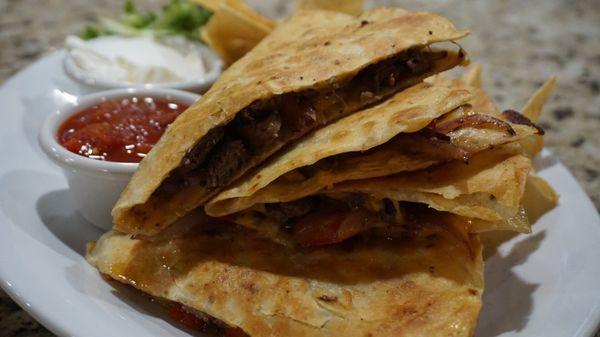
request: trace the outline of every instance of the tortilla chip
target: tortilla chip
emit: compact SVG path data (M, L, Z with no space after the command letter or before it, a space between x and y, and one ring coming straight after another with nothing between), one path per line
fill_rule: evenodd
M554 75L546 81L533 95L522 109L522 114L534 122L538 121L542 111L543 107L549 98L553 91L556 84L557 79Z
M524 115L533 121L537 121L541 115L543 107L549 98L553 91L556 83L556 77L551 77L538 89L528 101L522 110L523 115ZM520 141L523 149L523 152L531 158L542 151L544 144L542 135L534 135Z
M201 225L175 232L168 236L159 236L150 241L132 240L131 236L112 231L104 235L88 252L86 259L103 274L158 298L180 303L188 308L205 313L233 327L238 327L253 337L290 336L376 336L413 337L472 336L480 308L483 282L482 248L477 235L468 235L460 228L441 222L412 227L409 239L357 241L350 249L327 247L308 250L293 249L253 237L252 233L231 231L209 233L200 231Z
M219 55L226 65L232 64L252 49L266 36L275 28L276 24L274 21L262 16L246 5L243 1L237 0L218 1L214 0L193 0L201 5L213 11L213 14L206 25L202 28L201 35L204 42Z
M262 39L270 33L270 31L266 31L256 27L253 21L249 21L244 17L226 7L215 12L208 23L203 28L201 34L202 39L212 50L216 52L226 65L230 65L242 57L255 47Z
M258 100L265 100L277 95L305 90L313 90L330 86L332 82L353 76L369 65L387 59L411 48L438 42L459 39L468 33L457 29L446 19L435 14L410 12L400 9L386 9L380 8L365 12L359 19L345 14L326 11L301 11L279 26L255 48L224 72L208 92L198 101L177 118L142 162L112 212L115 228L127 233L155 234L191 210L203 204L212 194L199 185L178 190L175 195L160 199L151 196L171 171L177 168L188 151L210 131L231 121L239 111ZM457 55L449 53L447 58L436 61L438 65L432 72L438 72L465 61L464 52ZM246 170L259 163L278 148L247 163ZM423 78L432 74L422 74Z
M317 9L328 10L346 13L352 15L357 16L362 13L364 4L364 0L297 0L296 8L300 10L305 9Z
M260 30L268 33L276 27L277 23L269 18L263 16L255 11L242 0L192 0L192 1L214 12L216 12L227 7L228 11L235 12L249 22L253 22L256 28Z
M466 220L463 218L458 221L468 222L468 231L472 233L484 233L494 231L508 231L520 233L531 233L531 227L530 216L523 206L521 206L516 214L505 219L491 222L473 218Z
M481 74L482 72L482 68L481 64L473 64L463 75L459 80L469 86L477 88L481 88L482 84Z
M552 187L542 178L532 171L529 175L525 189L525 192L523 198L523 204L530 222L533 223L542 216L557 205L559 197Z

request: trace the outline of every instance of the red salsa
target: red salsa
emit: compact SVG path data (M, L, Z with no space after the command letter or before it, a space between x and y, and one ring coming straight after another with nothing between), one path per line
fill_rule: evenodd
M108 100L79 112L65 121L60 127L57 134L58 142L71 152L94 159L116 162L140 162L156 143L165 131L168 125L174 121L176 117L188 107L187 105L166 102L149 97L131 97L118 100Z

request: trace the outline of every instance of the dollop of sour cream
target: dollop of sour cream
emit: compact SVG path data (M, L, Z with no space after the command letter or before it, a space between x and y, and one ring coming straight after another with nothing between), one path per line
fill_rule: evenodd
M116 36L107 36L85 41L75 36L68 36L65 41L66 47L77 66L92 77L112 82L122 82L139 84L150 83L160 84L195 80L205 74L206 70L200 51L196 49L188 42L184 43L177 41L177 48L163 43L151 36L130 37Z

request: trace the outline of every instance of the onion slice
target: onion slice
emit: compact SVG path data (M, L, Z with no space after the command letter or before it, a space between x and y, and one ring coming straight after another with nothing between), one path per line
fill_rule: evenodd
M478 114L473 114L471 115L467 115L461 116L455 119L437 124L433 124L431 127L433 131L444 134L448 134L449 133L465 127L482 128L489 128L503 131L512 136L517 134L510 124L505 121L499 119L488 115Z
M502 116L512 123L517 124L530 126L536 129L538 135L544 135L545 131L540 127L534 123L528 118L522 114L514 110L509 109L502 112Z

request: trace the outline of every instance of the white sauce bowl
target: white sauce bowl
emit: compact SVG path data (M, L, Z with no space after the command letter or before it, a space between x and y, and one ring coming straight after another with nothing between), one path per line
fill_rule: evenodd
M70 53L66 50L63 62L63 69L70 78L81 84L97 89L134 88L143 88L147 89L158 88L166 88L189 91L199 93L203 93L207 91L222 73L223 62L216 53L206 46L198 44L196 48L202 57L206 71L204 75L191 81L163 83L147 83L139 84L127 82L122 82L112 81L96 77L80 67L79 67Z
M87 108L107 100L115 100L135 96L151 97L165 101L189 105L193 104L200 96L193 93L170 89L144 89L128 88L100 92L78 98L73 102L66 103L46 118L39 132L38 139L43 150L52 161L61 167L77 203L80 212L84 218L99 228L107 230L112 227L112 218L110 213L120 194L138 167L138 163L111 162L92 159L71 152L57 142L57 132L62 123L75 114Z

